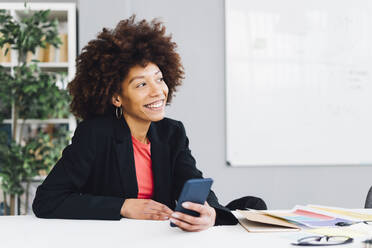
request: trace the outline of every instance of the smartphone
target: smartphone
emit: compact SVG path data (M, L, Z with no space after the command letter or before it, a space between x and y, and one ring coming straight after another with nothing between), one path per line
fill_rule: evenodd
M204 179L190 179L186 181L184 185L176 205L175 211L181 212L190 215L197 217L199 216L199 213L194 211L183 208L182 205L183 202L191 202L200 204L204 205L210 191L213 180L210 178L206 178ZM170 222L171 227L176 227L175 223Z

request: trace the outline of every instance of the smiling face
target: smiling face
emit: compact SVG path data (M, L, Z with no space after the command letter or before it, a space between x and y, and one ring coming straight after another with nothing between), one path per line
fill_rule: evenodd
M138 65L131 68L128 73L122 84L122 91L120 95L114 95L112 103L117 107L122 106L123 108L123 114L127 122L133 122L149 123L154 121L158 121L164 118L165 110L165 105L167 101L168 93L168 88L163 79L163 75L158 66L150 62L144 67Z

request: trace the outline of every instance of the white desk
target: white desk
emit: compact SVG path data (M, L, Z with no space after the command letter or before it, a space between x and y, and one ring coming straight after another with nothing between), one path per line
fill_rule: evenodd
M167 247L185 247L192 248L201 247L206 248L217 247L236 248L245 247L249 248L270 247L280 248L283 247L296 247L289 244L291 241L295 241L301 233L297 232L275 233L248 233L244 228L239 225L233 226L223 226L213 227L205 231L194 233L184 232L177 228L171 228L168 221L148 221L124 219L117 221L68 220L52 219L40 219L30 215L28 216L4 216L0 217L0 247L9 248L55 248L59 247L68 248L72 247L89 248L144 247L148 248ZM355 240L352 244L340 246L344 248L349 247L362 247L361 240Z

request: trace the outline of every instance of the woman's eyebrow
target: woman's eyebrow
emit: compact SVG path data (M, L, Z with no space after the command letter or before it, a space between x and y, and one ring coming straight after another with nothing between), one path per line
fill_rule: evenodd
M129 84L136 79L142 79L146 77L143 76L136 76L132 78L131 78L129 82ZM158 70L155 74L156 75L162 71Z
M143 76L136 76L131 79L130 80L128 84L129 84L136 79L142 79L146 77Z

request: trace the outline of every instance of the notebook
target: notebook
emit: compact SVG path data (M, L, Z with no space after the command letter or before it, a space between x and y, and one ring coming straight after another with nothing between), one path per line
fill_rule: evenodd
M249 232L276 232L293 231L297 231L302 230L298 226L285 220L269 215L264 212L257 211L251 210L237 210L239 223Z

